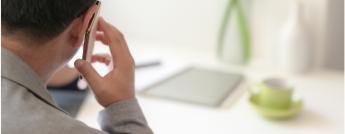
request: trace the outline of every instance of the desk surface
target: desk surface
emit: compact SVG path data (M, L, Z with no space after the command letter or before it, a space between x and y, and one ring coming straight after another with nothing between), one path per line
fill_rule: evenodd
M214 48L198 46L183 46L152 44L145 44L133 42L127 42L131 44L130 48L132 52L141 51L149 51L159 55L164 58L173 58L190 63L194 66L210 69L214 69L229 72L242 72L246 77L248 81L258 81L266 77L275 76L284 76L294 80L297 84L295 91L303 97L305 104L302 111L295 117L285 120L271 120L263 117L254 111L247 102L248 97L248 93L242 93L234 103L222 108L216 108L191 104L170 100L148 97L137 94L137 98L149 124L155 133L160 134L173 134L182 133L195 134L193 133L203 134L252 133L256 132L268 134L284 133L288 134L292 133L311 134L337 134L344 133L344 77L343 72L319 71L311 71L310 73L297 75L288 75L280 72L273 68L265 67L252 67L233 66L223 63L221 63L216 60ZM103 109L94 98L92 93L90 92L82 106L77 118L91 127L99 129L97 120L98 112ZM96 44L95 52L109 52L106 47Z

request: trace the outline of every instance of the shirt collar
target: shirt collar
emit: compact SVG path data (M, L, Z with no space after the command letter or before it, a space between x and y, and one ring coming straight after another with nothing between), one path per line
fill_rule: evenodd
M46 87L42 82L38 76L30 66L18 56L5 48L1 47L1 75L2 77L13 81L19 84L24 87L25 87L32 92L39 98L44 101L48 104L67 114L69 114L67 112L58 107L56 103L51 95L46 88Z

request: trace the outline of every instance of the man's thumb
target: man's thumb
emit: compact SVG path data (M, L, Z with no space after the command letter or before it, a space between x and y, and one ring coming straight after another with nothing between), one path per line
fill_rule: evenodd
M84 60L80 59L79 59L75 61L74 64L75 67L79 72L86 80L91 87L95 84L99 84L99 81L101 81L101 77L98 73L92 66L90 63Z

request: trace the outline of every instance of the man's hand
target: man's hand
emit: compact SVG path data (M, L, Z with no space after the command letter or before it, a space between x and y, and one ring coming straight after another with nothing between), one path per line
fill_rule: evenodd
M99 75L89 62L80 59L76 60L74 64L77 69L86 80L93 92L99 104L105 107L113 103L135 97L134 84L134 74L135 64L133 59L130 53L126 42L122 33L113 26L104 21L105 20L101 17L98 23L98 30L104 33L98 33L96 39L102 42L103 44L108 45L112 56L105 54L97 54L92 56L91 62L97 62L105 63L109 68L108 74L103 77Z

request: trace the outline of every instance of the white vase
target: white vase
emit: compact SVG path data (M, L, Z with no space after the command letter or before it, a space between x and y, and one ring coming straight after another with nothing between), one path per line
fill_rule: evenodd
M301 5L296 3L295 4L291 6L291 9L289 18L282 31L280 41L280 64L282 69L287 72L298 73L300 73L308 71L311 67L311 58L312 50L311 43L308 31L307 30L302 21L301 9Z

